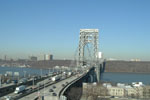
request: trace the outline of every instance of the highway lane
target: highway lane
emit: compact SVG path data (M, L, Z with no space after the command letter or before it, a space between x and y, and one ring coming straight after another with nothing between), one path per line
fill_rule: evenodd
M6 96L1 97L0 100L5 100L6 97L12 97L10 98L16 97L22 94L23 93L16 94L13 92L11 93ZM26 91L30 90L32 87L33 86L28 86L26 89Z
M34 82L36 83L43 80L44 79L54 76L59 74L61 73L56 73L58 74L55 73L53 74L51 74L40 77L38 76L34 76L27 80L27 82L23 83L13 84L15 83L6 84L2 84L2 87L0 87L0 98L1 98L8 95L14 91L16 87L20 86L21 85L29 85L27 86L32 85L32 81L34 77L35 81ZM21 79L20 78L20 80L21 80Z
M61 86L64 85L62 84L67 85L66 82L68 82L69 83L77 78L76 76L73 76L69 78L56 84L55 83L56 88L53 88L54 85L53 85L48 89L46 91L45 98L44 96L45 100L58 100L59 98L58 97L60 92L63 88L65 86ZM53 89L55 91L53 92L49 92L49 89ZM53 93L56 93L57 95L58 96L53 96ZM43 93L43 95L44 95L44 94Z
M78 77L76 76L72 76L72 77L65 79L55 84L49 86L44 89L41 90L31 94L20 99L18 100L28 100L26 99L30 100L34 100L36 97L40 96L44 96L45 100L58 100L58 96L59 93L63 87L62 84L65 84L65 86L67 81L68 83L76 79ZM53 89L55 91L53 92L49 92L50 89ZM56 93L57 95L57 96L53 96L53 93ZM53 86L56 86L56 88L53 88Z
M37 88L41 83L42 87L45 82L46 89L45 87L45 98L52 98L52 100L55 99L53 100L57 100L58 96L58 94L61 90L63 88L62 84L65 84L65 86L67 81L68 83L72 81L78 77L74 76L71 76L70 78L64 79L66 77L63 77L63 79L57 83L55 82L50 81L52 80L48 80L51 78L48 78L43 81L39 82L35 85L35 89L37 90L39 88ZM32 94L28 94L30 95L24 97L21 99L18 100L28 100L26 99L31 100L35 100L33 99L39 96L39 95L42 96L44 95L44 89L41 90L33 93L34 92L30 93L32 92L30 91L32 86L27 87L28 91L24 92L26 93L27 92ZM20 94L10 93L11 94L7 95L7 97L10 96L13 98L19 97L20 98L19 96L24 95L24 93L22 94L21 92ZM51 91L50 93L49 90L50 88L54 90L55 93L57 93L57 96L53 96ZM0 98L0 100L6 100L4 97L2 98ZM56 87L56 88L53 89L54 83ZM41 86L40 88L42 88Z
M42 84L47 83L50 81L48 77L47 79L46 79L42 81L37 83L37 86L36 83L33 87L33 85L29 86L26 88L26 92L30 92L31 88L38 87L40 83L42 86ZM6 96L1 97L0 100L6 100L6 97L9 97L14 98L21 95L23 93L17 94L16 94L13 92L11 93ZM34 82L33 81L33 83L34 83Z
M14 85L14 83L5 84L7 83L3 84L2 83L0 89L3 88Z

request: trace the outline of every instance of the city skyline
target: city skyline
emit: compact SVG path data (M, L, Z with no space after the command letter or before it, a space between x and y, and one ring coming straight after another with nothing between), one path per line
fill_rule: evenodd
M86 0L78 0L72 1L66 0L62 1L54 0L56 1L46 0L43 1L39 0L21 0L23 1L16 0L10 1L12 0L2 0L0 3L0 10L1 14L0 19L0 58L4 58L4 54L12 58L27 58L31 55L37 56L43 54L53 54L55 59L73 59L76 50L78 46L79 40L79 35L80 29L86 29L90 28L99 29L99 51L103 52L105 58L114 58L118 59L129 60L134 58L138 58L142 60L150 60L150 54L148 51L150 50L149 43L150 32L149 28L150 24L150 19L149 8L150 1L146 0L143 1L139 0L115 0L111 1L107 0L92 0L94 1Z

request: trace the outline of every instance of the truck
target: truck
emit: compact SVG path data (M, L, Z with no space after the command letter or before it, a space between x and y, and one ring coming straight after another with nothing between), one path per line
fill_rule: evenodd
M67 75L68 77L72 75L72 72L68 72Z
M56 81L60 80L60 76L58 75L55 76L51 78L52 81Z
M27 78L22 78L24 79L19 80L19 83L26 83L27 82Z
M17 94L21 93L21 92L25 91L25 87L26 88L24 85L20 85L22 86L16 87L16 89L14 93Z
M18 82L18 80L12 80L13 85L14 84L17 84Z

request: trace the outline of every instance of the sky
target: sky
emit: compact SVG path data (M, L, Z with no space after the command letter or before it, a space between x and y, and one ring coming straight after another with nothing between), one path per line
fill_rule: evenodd
M0 58L4 58L4 55L6 55L10 58L26 58L31 55L39 56L45 54L53 54L55 59L72 59L78 46L79 40L79 35L80 29L99 29L99 51L103 52L105 58L113 58L127 60L134 58L138 58L142 60L150 60L150 38L150 0L0 0Z

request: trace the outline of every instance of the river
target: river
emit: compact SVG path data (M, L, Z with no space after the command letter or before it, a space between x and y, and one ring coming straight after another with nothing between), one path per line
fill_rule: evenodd
M150 84L150 74L144 73L120 73L116 72L118 73L112 72L104 72L102 75L101 79L105 81L112 82L128 83L137 82L143 82L145 84Z

